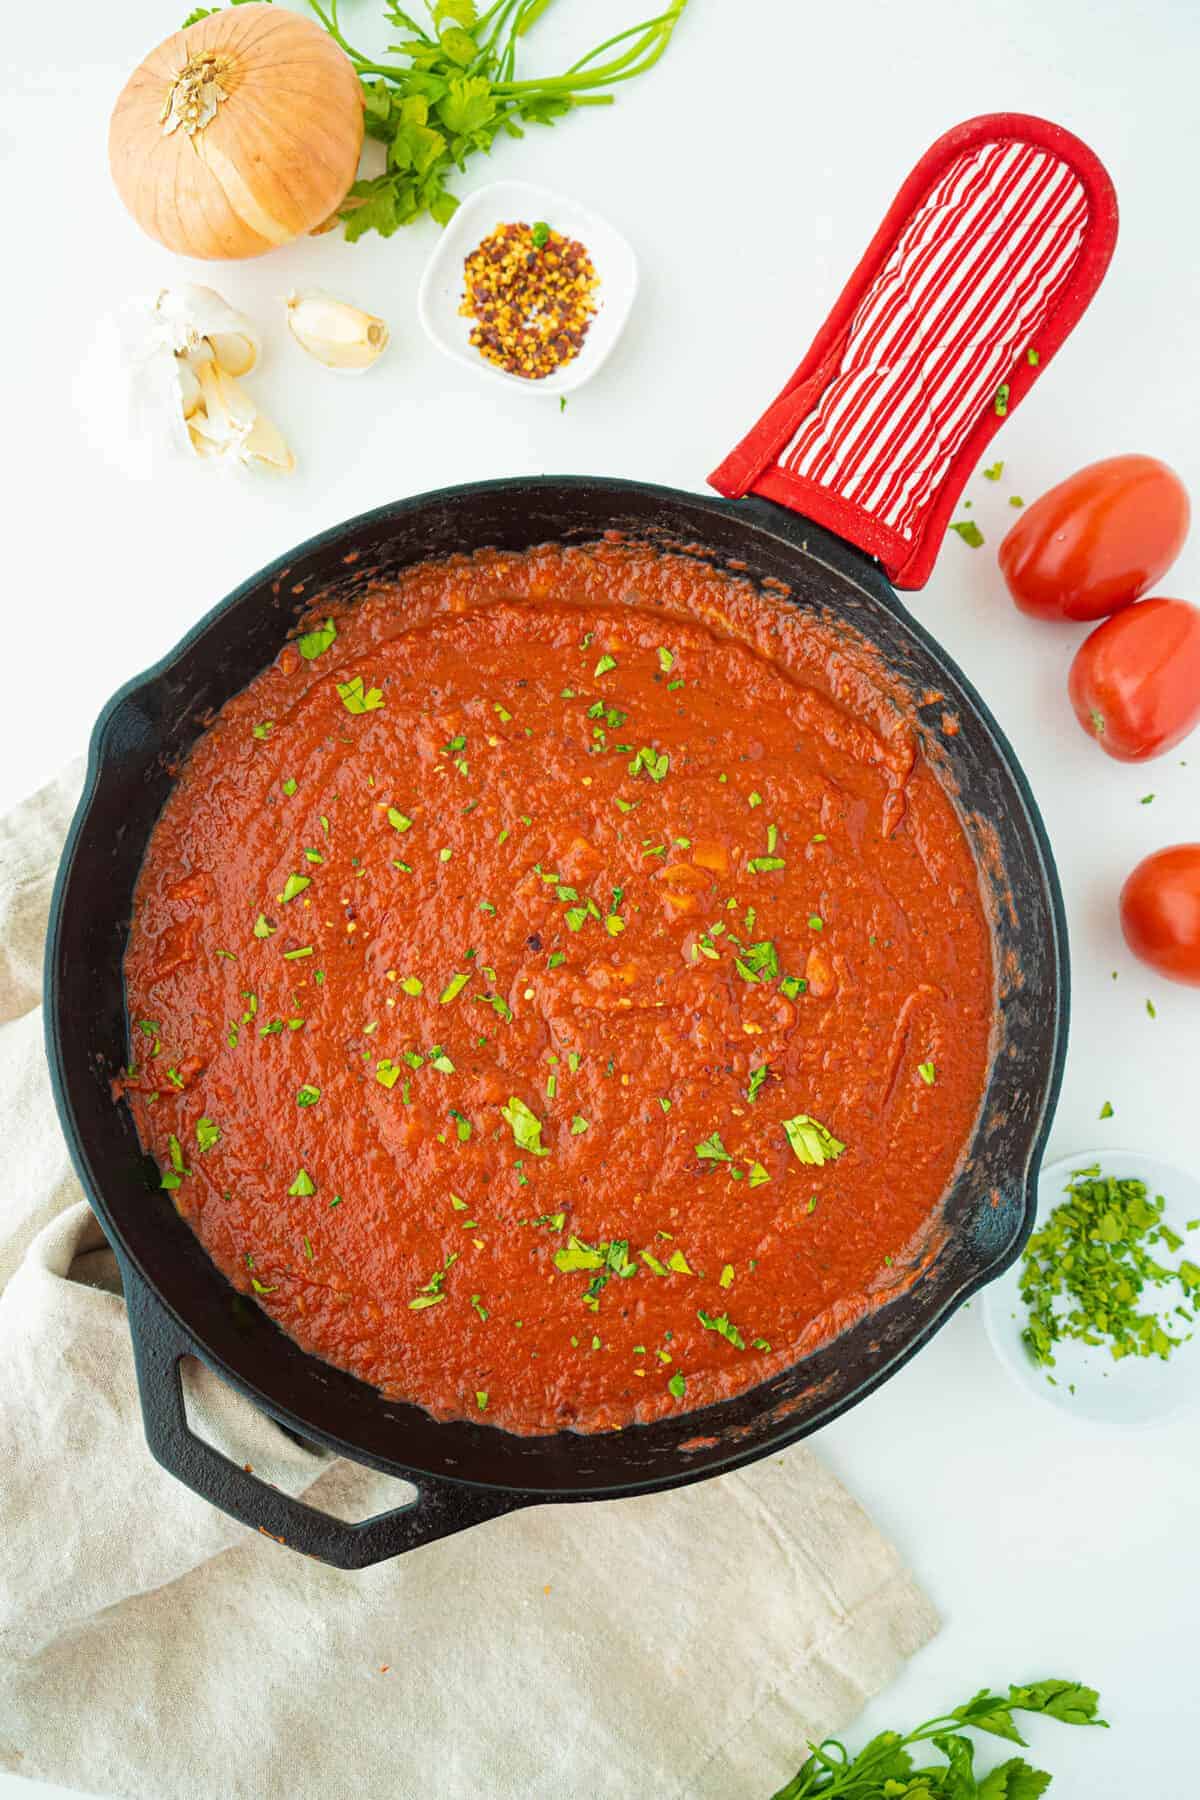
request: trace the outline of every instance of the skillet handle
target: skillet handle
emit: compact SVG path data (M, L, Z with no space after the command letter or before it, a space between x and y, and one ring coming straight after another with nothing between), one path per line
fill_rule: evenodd
M411 1478L418 1491L413 1502L360 1522L347 1522L323 1512L269 1484L194 1434L188 1425L180 1369L183 1356L200 1356L196 1346L174 1321L139 1274L122 1258L122 1272L147 1444L154 1458L174 1477L232 1517L287 1546L343 1570L359 1570L531 1503L525 1495L483 1490L441 1480Z
M1111 259L1118 229L1113 183L1093 151L1062 127L1024 114L994 114L967 121L940 137L908 177L805 358L756 425L708 480L727 497L759 494L814 520L879 560L898 588L918 588L927 580L963 485L1005 417L1015 410L1088 306Z

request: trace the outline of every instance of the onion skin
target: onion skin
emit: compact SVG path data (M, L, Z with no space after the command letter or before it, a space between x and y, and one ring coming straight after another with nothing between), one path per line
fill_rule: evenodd
M204 259L238 259L260 255L319 227L337 211L354 179L363 140L363 97L354 66L319 24L271 5L250 3L217 12L163 41L134 72L116 102L109 130L109 164L119 196L142 229L177 254ZM190 134L186 128L164 130L164 115L180 75L204 55L217 58L222 99L211 118Z

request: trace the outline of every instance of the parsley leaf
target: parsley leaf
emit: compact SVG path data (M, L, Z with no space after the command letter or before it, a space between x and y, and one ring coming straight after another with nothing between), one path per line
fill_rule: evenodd
M669 755L665 752L657 752L653 748L642 746L629 764L629 774L635 777L643 770L653 782L661 782L668 772L670 764Z
M319 627L300 636L296 644L301 656L306 660L312 661L328 650L336 639L338 634L332 618L327 618L323 627Z
M765 983L776 979L779 973L778 957L773 941L765 940L750 945L743 950L742 955L735 960L735 966L743 979L749 982Z
M550 1155L549 1149L540 1143L543 1124L520 1098L513 1096L505 1107L501 1108L501 1114L512 1130L516 1145L536 1157Z
M383 696L381 690L373 687L366 689L361 676L356 675L344 683L337 683L337 691L347 711L356 716L383 707Z
M427 215L445 225L459 205L448 184L472 155L489 153L499 134L521 138L524 124L551 125L584 102L612 100L611 87L651 68L665 52L686 0L677 0L657 17L597 47L560 76L516 80L516 57L527 32L545 10L549 0L510 0L488 7L481 23L473 0L435 0L430 7L434 30L424 30L393 0L385 8L389 20L402 34L383 65L348 42L338 21L336 6L312 0L313 11L350 59L362 82L366 133L386 147L386 172L355 182L341 211L350 242L373 230L386 237ZM554 237L548 222L536 219L531 230L535 247L544 248Z
M949 529L957 533L967 545L973 548L983 547L985 540L984 536L977 523L973 520L964 520L950 523Z
M700 1159L727 1163L732 1162L732 1157L724 1145L719 1133L714 1131L708 1139L695 1146L696 1155Z
M840 1156L846 1148L823 1124L808 1115L801 1114L781 1122L794 1154L801 1163L819 1166Z
M316 1186L308 1172L302 1167L297 1173L287 1191L289 1197L305 1197L313 1195L316 1191Z
M206 1116L202 1116L197 1120L195 1131L198 1146L201 1153L205 1153L216 1145L220 1138L221 1132L212 1119Z
M744 1350L745 1342L739 1330L726 1314L715 1316L698 1309L697 1316L704 1329L713 1331L727 1340L735 1349Z

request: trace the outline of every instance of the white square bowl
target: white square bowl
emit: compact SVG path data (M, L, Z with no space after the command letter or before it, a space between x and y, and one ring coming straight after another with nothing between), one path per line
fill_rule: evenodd
M419 317L428 336L443 353L487 379L536 395L561 395L580 387L597 373L612 352L626 324L637 289L638 272L635 254L626 239L602 218L553 191L522 181L501 181L486 186L463 202L446 228L423 274L418 296ZM474 321L459 314L465 288L464 263L473 250L501 223L541 221L585 245L598 275L597 309L578 355L546 377L533 379L515 375L486 360L469 342Z

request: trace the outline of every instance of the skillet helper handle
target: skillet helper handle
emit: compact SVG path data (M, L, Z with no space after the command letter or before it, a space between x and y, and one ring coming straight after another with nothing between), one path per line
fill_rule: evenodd
M413 1502L359 1522L348 1522L325 1513L267 1483L198 1437L188 1426L181 1376L181 1358L199 1355L195 1345L164 1308L140 1275L121 1260L146 1439L152 1455L170 1474L231 1517L293 1549L343 1570L360 1570L529 1503L523 1496L483 1491L444 1481L411 1478L418 1491Z
M760 495L818 522L879 560L897 588L918 588L927 580L963 485L1005 417L1021 403L1089 304L1111 259L1117 235L1117 204L1112 182L1094 152L1062 127L1031 116L995 113L965 122L938 139L909 176L805 358L757 424L708 479L725 496Z

